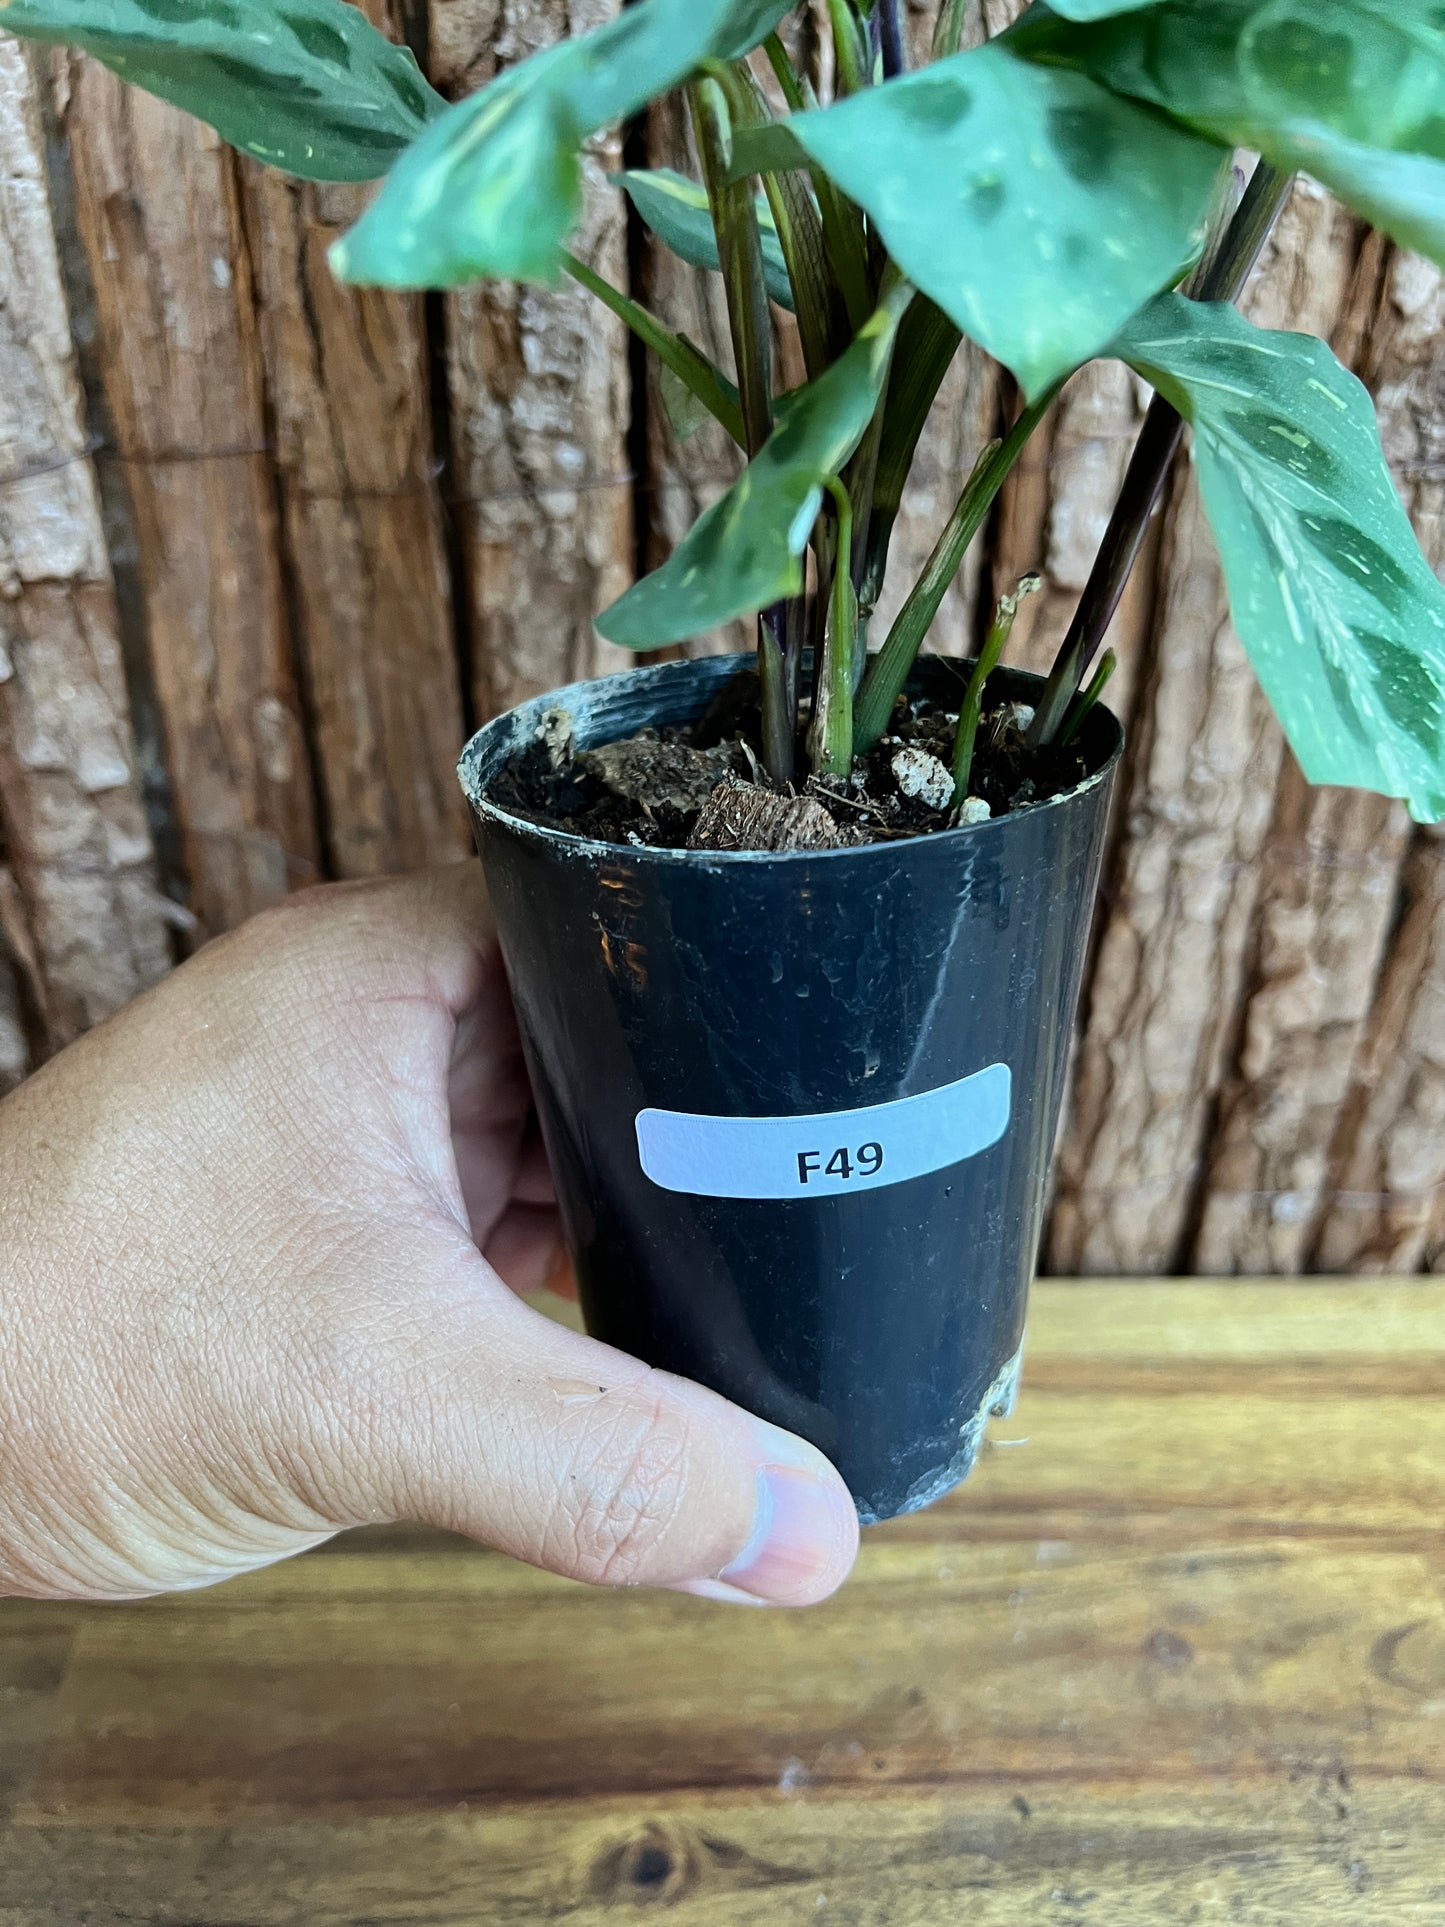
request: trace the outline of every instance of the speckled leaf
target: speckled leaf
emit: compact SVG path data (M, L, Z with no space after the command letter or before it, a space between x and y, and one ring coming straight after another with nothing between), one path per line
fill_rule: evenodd
M709 0L694 0L692 12L718 20L716 27L710 30L710 49L716 58L723 60L740 59L762 43L790 10L796 0L785 0L785 4L778 5L775 0L729 0L721 9Z
M1399 240L1445 263L1445 7L1440 0L1170 0L1147 11L1087 24L1081 14L1062 20L1066 6L1034 7L1006 41L1032 59L1067 64L1222 141L1253 147L1282 168L1307 170Z
M612 177L628 194L644 222L672 252L692 266L719 272L719 252L705 187L672 169L626 171ZM765 196L757 196L757 208L765 278L770 298L787 309L793 309L793 292L771 208Z
M1074 21L1091 21L1135 11L1162 4L1162 0L1051 0L1052 11Z
M1031 397L1100 350L1128 315L1177 274L1197 245L1219 166L1218 148L1115 96L1080 74L1027 63L994 42L808 114L736 136L735 158L738 168L798 166L800 148L870 215L901 269L964 331L1012 369Z
M235 146L282 170L316 180L364 181L380 177L448 104L424 80L409 50L391 43L343 0L0 0L0 28L28 38L82 48L138 86L207 122Z
M1154 301L1124 329L1114 349L1167 396L1193 425L1200 489L1223 559L1235 625L1305 773L1312 781L1358 787L1405 799L1419 821L1445 819L1445 592L1422 555L1385 463L1372 404L1361 384L1313 337L1259 330L1227 305L1199 305L1168 294Z
M580 217L582 144L593 132L638 112L650 99L684 81L704 59L730 56L757 42L788 11L788 0L641 0L602 27L534 54L449 111L399 162L363 219L331 249L332 268L346 281L405 287L449 287L486 276L550 282L562 269L562 249Z
M904 286L883 303L841 358L815 381L782 400L773 433L736 483L696 522L666 563L636 584L597 619L602 636L625 647L648 648L686 639L801 590L804 556L828 478L836 476L857 446L881 395L900 317L911 295Z

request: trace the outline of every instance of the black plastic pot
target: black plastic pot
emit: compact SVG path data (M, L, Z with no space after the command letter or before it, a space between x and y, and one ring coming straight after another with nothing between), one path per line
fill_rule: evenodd
M843 1471L865 1523L923 1506L967 1476L990 1414L1009 1410L1018 1376L1026 1306L1121 732L1113 716L1096 709L1081 742L1095 775L1069 795L979 826L839 852L725 855L605 845L518 819L487 800L488 783L555 707L569 710L581 748L698 716L739 659L714 658L645 669L556 692L489 723L461 761L590 1332L653 1364L695 1379L819 1445ZM924 658L914 688L956 698L958 671ZM1029 699L1037 679L1014 675L1010 693Z

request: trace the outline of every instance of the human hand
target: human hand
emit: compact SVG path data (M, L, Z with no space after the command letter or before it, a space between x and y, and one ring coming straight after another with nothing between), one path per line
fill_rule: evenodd
M841 1478L814 1449L715 1396L552 1323L514 1295L545 1281L561 1255L554 1207L479 869L475 864L400 882L332 887L286 903L212 946L124 1013L65 1052L0 1106L0 1592L75 1598L123 1597L201 1585L278 1560L361 1523L414 1520L457 1530L555 1572L598 1583L651 1585L798 1605L822 1599L844 1579L856 1552L857 1517Z

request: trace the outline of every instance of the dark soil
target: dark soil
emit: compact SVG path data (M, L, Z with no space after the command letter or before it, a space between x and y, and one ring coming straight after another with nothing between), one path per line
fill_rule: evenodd
M490 786L490 798L513 814L595 840L670 848L763 849L836 847L927 834L960 821L949 796L938 802L952 757L957 714L925 699L900 698L883 740L855 766L851 780L806 778L797 789L780 796L761 774L756 673L745 669L727 683L702 718L687 727L644 730L624 742L573 754L570 717L551 711L536 741L511 761ZM1024 743L1015 703L1006 701L984 712L977 737L964 821L1001 816L1072 789L1091 773L1078 749L1029 749Z

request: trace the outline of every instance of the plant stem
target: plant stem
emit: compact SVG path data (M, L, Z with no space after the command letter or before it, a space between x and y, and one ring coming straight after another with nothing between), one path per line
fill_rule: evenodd
M771 319L764 277L760 233L751 183L746 177L729 183L727 177L731 159L731 129L724 95L715 80L701 80L688 91L695 133L718 243L749 458L757 455L772 430Z
M810 742L815 730L822 687L822 669L831 604L830 586L835 579L838 556L836 515L823 511L816 518L811 537L817 590L813 600L811 630L809 639L813 660L812 706L809 729Z
M887 415L882 431L871 514L863 531L864 562L860 572L860 601L869 616L883 588L892 533L921 435L934 402L963 337L957 328L927 296L917 294L902 322L891 366Z
M830 266L842 293L850 329L856 333L869 318L875 304L872 277L869 269L865 230L861 214L855 205L846 199L821 169L812 169L811 176L817 197Z
M1235 302L1239 298L1293 186L1294 175L1261 161L1257 166L1227 232L1223 243L1212 257L1194 296L1197 300Z
M789 599L786 605L784 642L784 657L789 715L796 718L799 712L802 658L807 639L810 608L808 596L804 593Z
M768 171L762 179L793 290L795 311L808 379L815 380L847 345L848 333L841 294L831 274L818 207L802 170ZM772 110L755 76L745 63L735 63L717 76L726 94L734 126L760 126L772 120Z
M875 489L879 454L889 394L889 376L885 375L882 391L868 426L848 465L845 478L854 510L852 546L847 561L856 589L859 584L865 556L865 546Z
M854 637L851 684L855 696L866 670L867 626L877 599L876 593L866 611L862 608L862 585L867 562L867 543L872 522L879 453L884 428L891 369L870 424L846 471L846 480L851 500L855 503L851 548L846 560L858 607L854 622Z
M1051 671L1027 739L1034 748L1052 740L1063 723L1071 701L1108 630L1136 562L1183 436L1183 422L1172 406L1157 394L1150 405L1118 500L1088 582ZM1234 301L1240 294L1288 194L1293 177L1261 161L1222 242L1199 281L1196 299Z
M726 96L716 79L703 79L688 90L694 130L717 239L742 406L746 450L750 460L758 454L772 432L771 318L764 277L760 233L752 187L746 176L730 183L731 129ZM789 695L791 679L785 657L786 611L766 610L757 620L757 646L764 767L779 786L792 781L795 756L796 712Z
M740 446L745 444L745 430L737 390L693 344L666 327L645 309L618 290L577 257L565 252L563 258L566 271L621 319L687 387Z
M1021 414L1005 438L984 449L912 592L905 603L864 682L855 713L855 745L860 753L869 750L883 735L895 703L904 686L925 637L973 539L1004 482L1062 385L1057 383Z
M850 0L826 0L834 43L836 70L841 95L851 95L862 91L870 82L866 40L860 32Z
M875 0L879 31L883 77L886 81L903 73L906 63L900 17L899 0Z
M828 263L845 305L849 330L856 332L870 316L874 302L863 223L857 209L842 196L822 168L809 168L825 240ZM813 111L819 106L810 84L797 73L776 31L763 45L791 113ZM840 353L847 341L834 345Z
M762 726L763 763L775 784L785 785L792 781L795 758L795 699L790 701L790 679L782 640L775 625L779 606L758 617L757 648Z
M960 712L953 763L954 791L951 807L958 809L967 798L975 743L987 681L997 667L1009 637L1022 599L1042 586L1040 576L1027 576L1021 580L1014 593L1001 598L983 648L971 674Z
M951 56L959 52L966 23L968 0L944 0L936 24L931 53L934 62Z
M774 30L764 42L764 49L790 112L799 113L805 111L810 104L802 82L778 33Z
M1113 649L1106 649L1100 660L1099 666L1085 691L1075 697L1067 713L1058 738L1059 747L1067 747L1076 739L1089 713L1100 699L1117 666L1117 657Z
M1170 405L1157 396L1147 412L1121 491L1085 590L1045 686L1027 737L1031 747L1050 742L1064 718L1079 682L1117 610L1182 439L1183 422Z
M815 773L837 777L850 776L853 762L853 661L858 609L849 563L852 546L853 508L846 488L835 477L827 483L838 511L834 566L822 661L817 670L814 716L808 745Z

